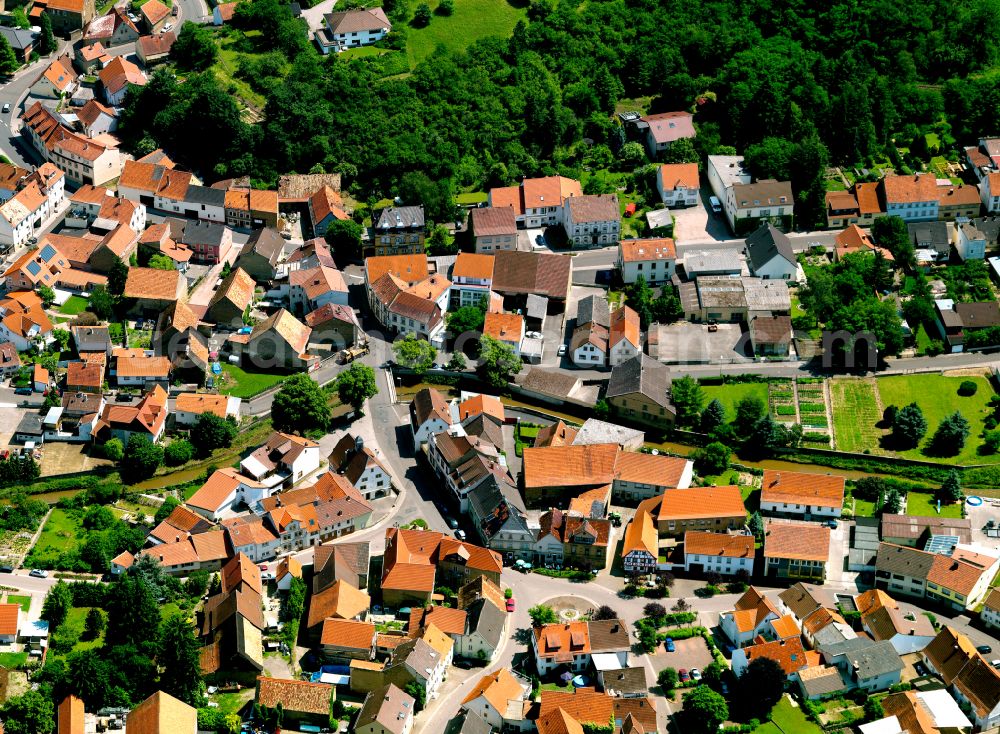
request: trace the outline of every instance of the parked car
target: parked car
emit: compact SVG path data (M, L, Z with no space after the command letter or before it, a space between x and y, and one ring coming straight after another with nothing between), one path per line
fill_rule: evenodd
M516 610L516 602L513 597L506 600L506 610L509 614Z
M711 196L709 200L711 208L714 213L718 214L722 212L722 205L720 200L716 196Z
M458 529L458 521L451 517L447 517L446 520L449 528L453 530Z
M929 671L922 661L918 661L914 663L914 669L918 676L922 677L928 675Z
M455 537L461 541L465 541L467 536L466 535L465 531L461 529L459 529L455 531Z
M163 27L161 32L164 33L171 31L174 27L172 23L166 23Z
M664 641L665 648L667 652L675 652L675 645L673 640L669 636Z
M0 573L13 573L14 568L12 567L14 566L6 565L0 565Z
M48 578L48 571L41 569L33 569L29 572L29 576L39 578Z
M541 339L543 335L539 332L535 331L529 331L531 332L526 332L526 337L530 338Z
M31 395L33 391L30 387L19 387L14 390L15 395Z
M690 680L690 675L687 669L682 668L678 672L679 680L682 682L686 682Z
M9 113L11 109L11 107L10 103L4 103L2 110L3 114Z
M832 529L836 529L838 526L838 522L836 519L832 519L827 522L828 527Z
M985 655L992 653L992 647L988 645L981 645L976 648L978 653Z
M557 352L558 356L563 356L566 354L567 350L567 345L565 344L561 344L558 349Z
M695 668L690 670L690 675L693 681L698 681L702 680L702 675L699 669Z

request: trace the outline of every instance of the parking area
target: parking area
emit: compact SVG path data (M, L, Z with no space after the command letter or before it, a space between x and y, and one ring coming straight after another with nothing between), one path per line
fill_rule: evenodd
M977 506L965 503L966 514L971 523L973 543L991 549L1000 550L1000 538L987 536L985 528L991 519L995 525L1000 524L1000 500L988 497L982 497L983 503Z
M50 442L45 444L40 470L43 477L89 471L99 466L109 466L114 462L104 459L99 459L88 456L86 452L88 444L82 443Z
M662 362L669 364L693 364L731 362L752 362L743 350L749 347L749 340L739 324L717 324L717 331L709 331L708 325L685 322L678 322L668 325L659 325L656 329L655 334L651 331L656 343L648 346L650 355Z
M658 651L650 656L652 665L657 672L667 667L672 667L678 670L685 669L689 671L694 668L702 670L714 661L701 635L685 640L674 641L675 651L670 653L666 652L664 646L660 645Z
M708 200L712 193L708 186L701 189L701 198L697 206L670 210L675 219L674 239L678 242L707 242L728 240L736 237L729 231L724 214L715 214L710 211Z

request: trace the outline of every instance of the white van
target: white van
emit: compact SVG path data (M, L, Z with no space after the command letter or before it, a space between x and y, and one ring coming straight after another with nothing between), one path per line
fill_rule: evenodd
M711 196L709 201L713 212L716 214L720 214L722 211L722 206L720 201L716 196Z

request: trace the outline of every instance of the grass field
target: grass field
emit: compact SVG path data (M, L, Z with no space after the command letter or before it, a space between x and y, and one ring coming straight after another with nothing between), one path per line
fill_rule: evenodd
M874 385L869 381L846 378L831 380L830 387L836 446L838 450L856 452L868 450L873 454L886 453L879 447L879 440L883 433L876 425L881 419L876 400Z
M910 492L907 494L906 507L906 513L911 515L931 517L939 516L936 507L936 502L933 496L929 494ZM940 516L948 518L961 518L961 503L953 504L942 504Z
M27 613L29 610L31 602L31 596L12 595L8 595L5 603L15 604L19 604L23 612Z
M242 398L247 398L257 394L283 381L288 375L278 373L248 372L238 366L226 363L222 365L223 373L227 379L220 384L220 392L224 394Z
M61 508L54 508L46 522L37 542L25 562L25 566L36 566L44 568L49 568L53 567L61 553L74 549L79 543L84 533L80 520Z
M740 384L731 384L703 386L703 390L706 399L705 404L714 399L720 400L726 410L728 420L732 420L735 416L735 406L743 397L750 396L758 398L767 406L768 400L768 385L764 383L744 383Z
M516 7L503 0L455 0L453 16L434 15L426 28L409 28L407 38L407 53L411 68L430 55L439 44L450 50L459 50L482 38L493 36L508 38L519 20L525 19L527 14L527 3L522 7ZM436 10L437 3L433 3L432 10Z
M465 205L478 204L488 201L488 194L484 192L471 192L467 193L461 193L456 195L455 200L458 205Z
M10 670L22 667L27 662L28 654L27 652L5 652L0 654L0 667Z
M895 405L901 407L915 401L919 405L927 421L928 427L925 442L933 435L938 425L944 417L958 409L970 423L970 435L961 453L954 457L940 458L942 462L952 464L976 464L1000 462L1000 455L981 455L976 451L980 443L979 434L984 430L983 421L989 413L987 406L989 400L995 394L989 382L983 377L948 377L930 374L878 377L878 387L883 405ZM977 383L978 389L975 395L968 397L958 396L957 389L965 379ZM926 455L922 446L915 449L899 452L902 456L913 459L938 460Z
M807 719L801 708L792 705L786 695L772 710L771 715L772 720L763 724L755 730L755 734L821 734L823 730L817 725Z
M59 308L60 313L70 316L75 316L87 309L88 302L86 298L74 295L69 297Z

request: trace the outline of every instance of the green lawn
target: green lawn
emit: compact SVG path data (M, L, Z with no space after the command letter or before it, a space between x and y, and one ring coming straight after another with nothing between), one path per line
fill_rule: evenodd
M862 452L867 449L872 453L885 453L879 449L879 442L882 432L876 425L881 419L876 400L874 385L869 381L850 378L831 380L830 388L836 446L838 450L857 452Z
M938 516L937 509L937 504L933 495L914 492L908 492L906 502L906 513L911 515L933 517ZM942 504L940 516L948 518L961 518L961 503L956 503L952 504Z
M54 508L45 524L37 542L25 561L25 566L38 566L44 568L53 568L60 554L76 548L86 532L82 529L80 512L75 516L60 508Z
M772 710L771 715L772 720L763 724L755 730L755 734L822 734L822 730L818 725L807 719L801 708L792 705L786 695Z
M19 604L23 612L27 613L29 610L31 602L31 596L13 595L8 595L6 603Z
M981 440L977 437L984 429L983 421L990 413L987 405L994 392L989 382L983 377L948 377L930 374L878 377L878 387L883 405L895 405L901 407L915 401L919 405L927 421L928 427L925 443L932 437L938 425L945 416L958 409L970 423L970 435L963 450L957 456L941 458L942 462L950 464L975 464L1000 462L1000 455L981 455L976 452ZM968 397L958 396L957 391L959 386L965 379L977 383L978 389L975 395ZM902 456L914 459L939 460L925 454L922 446L915 449L899 452Z
M28 652L6 652L4 653L0 653L0 667L10 670L16 669L22 667L27 662L28 656Z
M476 40L491 36L508 38L519 20L525 19L527 14L526 5L518 9L504 0L455 0L453 14L447 17L434 15L426 28L409 28L407 38L407 52L411 68L430 55L439 44L451 50L464 49ZM436 10L437 3L433 3L432 10Z
M56 634L60 636L68 636L76 641L71 652L89 650L97 648L103 645L104 633L100 633L97 638L85 640L81 639L84 635L85 621L90 609L89 607L70 607L66 619L58 629Z
M456 204L463 205L470 205L482 203L488 201L488 194L484 192L470 192L457 194L455 198Z
M220 383L219 391L224 394L242 398L251 397L283 381L288 375L279 373L249 372L238 366L226 363L222 365L223 374L227 378Z
M875 502L853 498L854 510L855 517L874 517L875 513Z
M768 385L764 383L743 383L739 384L731 384L703 386L703 391L706 399L705 404L714 399L720 400L726 410L728 420L732 420L735 416L735 405L744 397L749 396L758 397L766 406L768 401Z
M60 313L69 316L75 316L87 309L88 302L87 299L77 295L73 295L63 304L59 308Z

